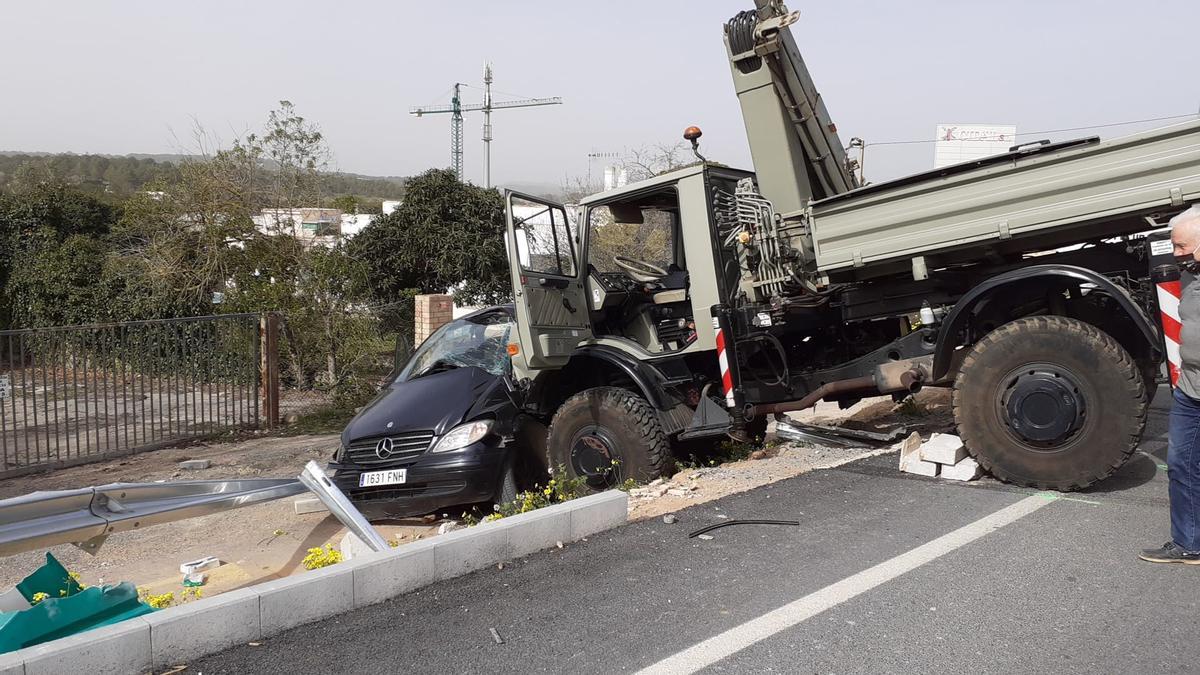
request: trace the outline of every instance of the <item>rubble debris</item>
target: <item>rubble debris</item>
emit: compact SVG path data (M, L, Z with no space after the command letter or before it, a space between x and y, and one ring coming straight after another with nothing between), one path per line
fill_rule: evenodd
M664 523L669 525L677 522L677 518L676 518L675 514L665 514L662 519Z
M189 588L201 587L206 583L208 578L207 575L201 572L194 572L185 575L182 582L182 586Z
M966 456L966 449L961 439L957 435L939 433L935 433L920 447L920 459L929 462L933 462L944 465L955 465Z
M701 528L689 534L689 538L699 537L704 538L706 537L705 533L716 529L734 525L776 525L799 526L800 521L782 520L758 519L730 519Z
M504 641L495 628L489 628L490 633L496 644L504 644Z
M446 534L462 528L461 522L452 520L442 523L438 529L438 535Z
M178 463L178 468L186 470L201 470L210 468L211 464L211 460L205 459L195 459L191 460L186 460Z
M930 477L937 477L940 465L934 462L929 462L921 459L920 452L922 440L918 432L914 432L901 443L899 467L900 471Z
M704 534L699 534L701 535L697 535L699 539L706 540L710 540L714 539L714 537L710 535Z
M214 556L209 556L196 560L182 563L179 568L181 574L186 576L202 570L214 568L221 564L219 559Z

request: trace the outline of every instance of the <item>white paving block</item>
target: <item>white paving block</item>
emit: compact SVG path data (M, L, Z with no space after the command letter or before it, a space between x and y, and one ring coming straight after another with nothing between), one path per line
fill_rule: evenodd
M252 588L243 588L193 602L161 610L145 616L146 621L150 624L150 634L154 664L159 668L187 662L200 656L258 640L261 636L259 593Z
M967 456L963 441L956 435L935 433L920 448L920 460L947 465L954 465Z
M435 579L440 580L456 577L509 559L508 530L501 525L501 520L478 525L438 536L431 540L435 545Z
M436 538L410 543L382 553L369 552L355 559L353 565L355 606L360 607L385 601L429 584L435 580L435 560Z
M17 651L0 654L0 675L24 675L24 657L26 650L19 650Z
M266 637L287 629L351 610L354 606L352 564L339 563L331 566L268 582L252 587L259 593L261 633Z
M142 673L151 671L152 661L150 626L144 617L136 617L113 625L94 629L25 649L18 653L24 654L24 671L26 675L62 675L67 673L114 674Z
M941 467L940 476L947 479L963 481L970 481L979 478L982 474L982 470L978 463L973 459L969 457L965 457L953 465L944 465Z
M930 477L934 477L938 476L941 465L934 462L929 462L913 457L900 468L904 472Z
M581 498L568 502L572 505L571 518L571 540L578 540L603 531L624 525L628 517L628 494L620 490L610 490Z
M914 431L900 443L899 468L904 472L906 464L912 461L920 461L919 452L922 442L920 434Z
M498 523L508 531L509 556L514 558L528 555L537 551L555 547L558 542L570 541L573 505L571 501L503 519Z
M321 512L328 512L328 509L322 501L315 497L302 497L294 500L293 503L295 513L299 515Z

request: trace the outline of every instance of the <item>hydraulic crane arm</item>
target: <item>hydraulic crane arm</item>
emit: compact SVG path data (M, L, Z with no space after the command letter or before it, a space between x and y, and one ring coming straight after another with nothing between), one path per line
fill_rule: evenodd
M789 12L780 0L755 0L757 9L739 13L725 25L725 40L735 87L741 108L761 193L771 200L777 212L785 215L803 209L808 201L832 196L858 187L857 179L848 166L843 145L799 52L788 26L798 20L799 12Z

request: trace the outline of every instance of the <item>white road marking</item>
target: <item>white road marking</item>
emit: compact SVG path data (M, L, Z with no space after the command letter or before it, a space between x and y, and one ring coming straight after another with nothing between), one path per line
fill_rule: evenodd
M828 586L677 653L639 672L644 675L688 674L694 673L780 632L798 625L806 620L968 544L1045 506L1056 499L1047 499L1048 492L1033 495L909 551Z

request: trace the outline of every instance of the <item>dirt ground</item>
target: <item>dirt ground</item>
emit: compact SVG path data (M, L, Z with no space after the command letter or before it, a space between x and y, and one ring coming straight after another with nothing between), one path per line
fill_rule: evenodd
M346 530L328 513L295 515L292 497L238 510L112 535L95 557L67 544L51 548L54 555L88 584L131 581L156 593L181 592L179 563L216 555L223 565L210 571L205 596L302 571L301 561L309 548L339 543ZM337 444L336 434L283 437L269 436L234 442L155 451L104 462L0 481L0 499L37 491L86 487L108 483L235 478L288 478L296 476L308 460L327 461ZM630 519L650 518L818 469L833 467L868 455L895 451L893 447L851 448L776 441L762 458L682 470L669 480L631 491ZM949 394L943 390L928 389L917 395L915 405L898 406L886 399L865 402L843 411L830 403L791 416L801 422L876 431L902 426L925 435L951 428ZM376 524L383 536L400 544L436 535L440 522L417 519ZM30 552L7 557L0 566L0 590L15 584L43 562L43 552ZM209 459L213 464L206 470L182 471L176 464L186 459Z

